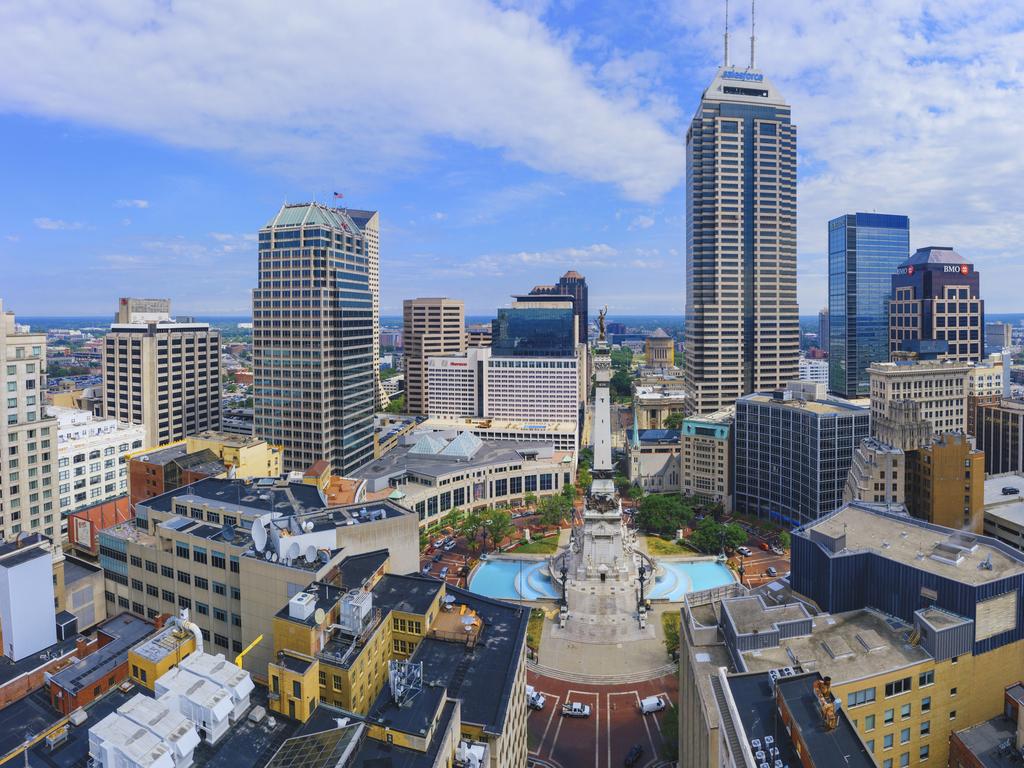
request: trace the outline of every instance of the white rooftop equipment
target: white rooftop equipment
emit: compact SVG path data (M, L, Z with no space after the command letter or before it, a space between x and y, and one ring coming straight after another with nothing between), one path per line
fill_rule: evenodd
M192 765L194 750L200 741L193 724L163 702L153 700L141 694L137 695L92 727L89 732L89 753L92 763L103 768L188 768Z
M173 667L156 681L153 690L159 701L176 710L195 724L203 740L211 744L217 743L228 731L233 711L230 692L226 689L187 670L177 667Z
M215 683L229 691L233 707L232 723L244 716L250 705L250 696L254 688L250 673L226 660L222 654L194 653L185 658L178 666Z

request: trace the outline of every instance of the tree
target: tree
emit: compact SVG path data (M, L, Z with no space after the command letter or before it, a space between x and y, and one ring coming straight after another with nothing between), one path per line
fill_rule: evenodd
M665 418L663 427L666 429L677 430L681 429L684 418L683 413L679 412L671 413Z
M562 495L569 504L570 509L576 498L576 489L572 484L563 485L562 492Z
M620 494L625 494L630 485L630 480L625 474L617 473L614 477L614 483Z
M728 548L735 549L747 542L747 533L741 526L735 523L730 523L724 526L725 543Z
M791 545L791 536L789 532L784 531L779 534L779 543L783 549L790 549Z
M674 761L678 760L679 739L678 740L679 717L679 712L675 705L670 704L662 714L661 719L662 756L670 761Z
M455 507L442 517L440 522L443 527L451 527L456 530L463 513L458 507Z
M628 491L628 495L631 500L639 500L643 498L645 494L641 486L635 484L630 487Z
M540 522L544 525L551 526L558 526L569 514L572 508L570 503L566 500L564 496L557 495L555 496L548 496L541 500L538 506L538 513Z
M514 529L511 519L511 514L504 510L493 509L486 512L482 517L482 526L485 536L485 542L488 537L490 538L494 547L497 548L505 537L512 533Z
M399 414L403 412L405 407L405 394L401 394L390 400L385 409L386 412L395 414Z
M620 369L615 372L612 377L610 383L610 390L613 397L626 398L632 397L632 377L627 370Z
M524 506L531 508L535 508L537 504L537 499L536 495L532 492L527 492L524 497Z
M457 529L459 534L465 537L470 547L475 547L477 538L484 525L483 519L479 513L474 511L470 511L463 516Z
M685 527L693 517L693 509L686 505L681 497L672 495L642 495L642 489L636 518L636 522L638 527L649 532L675 534L676 530ZM635 489L640 490L638 486L634 486L631 490Z
M727 527L710 518L706 518L699 522L688 542L701 551L712 554L720 552L727 543ZM740 526L734 526L741 531Z
M588 468L582 467L577 472L576 486L581 489L585 490L590 487L592 480L592 476L591 472Z

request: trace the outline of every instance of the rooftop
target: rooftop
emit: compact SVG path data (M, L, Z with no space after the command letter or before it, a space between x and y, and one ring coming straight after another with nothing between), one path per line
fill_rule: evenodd
M432 417L422 422L419 430L440 430L463 429L476 431L499 432L506 431L511 432L524 431L541 435L548 433L575 433L577 424L570 422L548 421L541 420L533 421L506 421L488 418L452 418Z
M362 230L345 209L331 208L316 202L296 204L284 204L277 214L265 225L264 229L272 229L305 226L324 226L358 235L362 235Z
M966 259L957 252L951 247L928 246L919 249L913 254L900 266L906 266L913 265L917 266L937 264L953 264L960 265L966 263Z
M812 398L793 397L789 399L780 396L778 392L766 393L752 393L741 398L737 402L754 403L810 412L821 415L845 415L868 414L869 410L844 399L828 395Z
M793 534L815 539L816 534L837 543L835 555L866 551L958 582L977 586L1024 573L1024 554L990 537L961 533L903 515L893 514L867 504L851 502L825 517L796 529ZM991 563L991 568L982 567L982 563Z
M984 505L987 512L993 507L1000 507L1004 505L1016 505L1024 501L1024 475L1015 473L1009 473L998 475L987 475L984 485ZM1003 489L1014 489L1016 493L1004 493Z
M976 760L985 768L1020 768L1024 755L1015 748L1017 729L1017 723L1003 714L959 731L955 734Z
M389 555L389 550L381 549L347 557L339 566L340 585L345 589L357 588L363 586L369 578L387 562Z
M194 503L252 515L269 512L276 512L286 515L295 515L325 507L325 501L319 489L314 485L299 483L290 483L271 478L261 478L253 480L218 478L206 478L139 503L139 505L160 512L170 512L175 500Z
M12 681L37 669L53 660L74 654L77 646L77 636L60 641L38 653L31 654L15 662L5 655L0 655L0 685L5 685Z
M639 430L638 435L639 439L642 444L662 445L678 445L680 441L681 430L673 429L650 429L646 430Z
M55 673L51 679L52 683L75 695L89 687L109 673L126 659L129 650L154 631L154 625L129 613L123 613L99 626L98 631L112 638L109 642L75 663Z

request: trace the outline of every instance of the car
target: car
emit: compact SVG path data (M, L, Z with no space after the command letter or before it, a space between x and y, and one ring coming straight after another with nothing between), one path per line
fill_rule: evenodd
M752 555L752 550L745 546L739 546L736 551L741 555L745 557L748 557Z
M437 540L433 542L433 546L436 550L444 546L445 541L443 538Z
M1014 495L1018 495L1020 492L1018 488L1010 486L1006 486L1001 489L1001 494L1007 496Z
M759 546L761 550L765 551L769 551L769 546L767 542L760 542Z
M774 554L778 556L784 556L785 552L781 547L777 546L772 546L770 551Z
M527 684L526 689L527 707L534 710L543 710L546 700L543 694L535 690L533 686Z
M428 562L428 563L424 564L422 568L422 573L425 575L429 575L431 571L432 565L432 564Z
M443 555L440 551L433 556L432 561L435 563L442 561Z
M566 703L562 705L561 714L565 716L583 718L589 717L591 713L591 709L589 705L578 702Z
M449 569L447 565L441 568L439 573L439 577L441 580L445 580L448 574Z
M667 705L665 699L660 696L654 695L642 699L639 703L639 709L642 714L647 714L664 710Z
M453 550L456 546L456 541L452 540L444 545L443 549L445 552L449 552Z
M643 754L644 750L643 746L640 744L634 744L627 754L624 763L627 768L637 765Z
M767 575L771 577L774 577L778 575L778 570L774 567L768 567L766 571Z

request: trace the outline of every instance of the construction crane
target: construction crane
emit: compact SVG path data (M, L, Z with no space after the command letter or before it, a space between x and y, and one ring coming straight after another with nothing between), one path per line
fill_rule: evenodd
M244 656L263 640L263 635L260 634L246 647L236 656L235 663L240 669L243 665Z

